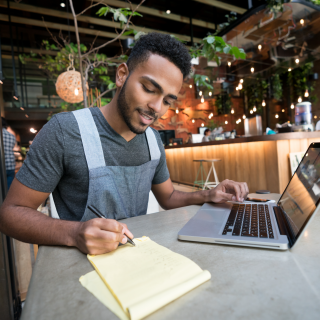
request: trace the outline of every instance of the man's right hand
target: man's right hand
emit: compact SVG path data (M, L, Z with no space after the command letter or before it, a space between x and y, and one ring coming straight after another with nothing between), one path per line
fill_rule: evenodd
M124 233L130 238L134 238L131 232L130 232L125 224L115 221L117 220L96 218L85 222L80 222L75 229L74 239L75 241L75 245L78 249L84 253L95 254L101 254L109 252L114 250L118 247L119 243L125 244L128 241Z

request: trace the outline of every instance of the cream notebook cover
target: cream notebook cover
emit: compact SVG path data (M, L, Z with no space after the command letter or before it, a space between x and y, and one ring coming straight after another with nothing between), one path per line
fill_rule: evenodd
M141 319L193 289L211 278L210 272L202 270L199 266L189 259L166 248L159 245L147 237L134 239L136 246L127 244L110 253L95 256L93 255L88 255L88 259L92 264L100 277L93 271L80 278L80 283L92 293L113 312L121 319L129 319L136 320Z

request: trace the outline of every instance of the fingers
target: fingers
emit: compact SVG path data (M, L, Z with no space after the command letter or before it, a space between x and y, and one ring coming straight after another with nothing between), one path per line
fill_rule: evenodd
M222 196L229 199L227 201L234 201L242 202L246 199L249 192L249 189L246 182L238 182L230 180L224 180L221 184L221 190L225 192L227 194L235 195L235 198L233 198L229 196Z
M124 233L131 239L135 238L134 237L133 235L129 230L126 224L122 223L120 223L123 227L123 233Z

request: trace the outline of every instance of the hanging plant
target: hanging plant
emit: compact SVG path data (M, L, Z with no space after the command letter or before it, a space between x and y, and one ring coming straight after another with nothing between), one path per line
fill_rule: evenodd
M268 82L267 81L262 79L260 74L254 79L246 79L244 83L244 90L246 94L247 98L248 106L249 109L253 109L253 107L256 107L257 111L255 112L260 113L262 112L262 101L266 99L268 86Z
M219 115L224 114L229 114L231 110L232 106L232 102L231 97L230 95L226 93L221 93L223 94L218 95L215 100L215 105L217 108L218 113Z
M283 95L282 81L281 80L279 74L275 74L275 75L271 77L271 83L272 93L273 97L277 100L281 100Z

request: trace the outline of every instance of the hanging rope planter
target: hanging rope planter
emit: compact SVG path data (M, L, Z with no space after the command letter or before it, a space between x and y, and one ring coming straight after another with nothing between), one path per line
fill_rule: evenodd
M79 71L75 71L73 64L73 56L69 54L70 64L66 72L59 75L56 82L56 91L60 98L67 102L72 103L78 103L83 101L83 92L81 82L81 75ZM87 91L88 93L88 85L86 82Z

